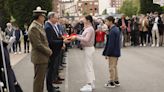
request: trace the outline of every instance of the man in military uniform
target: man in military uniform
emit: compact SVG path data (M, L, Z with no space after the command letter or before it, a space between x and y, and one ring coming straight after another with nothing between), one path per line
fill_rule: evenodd
M29 28L29 32L28 34L32 47L31 56L31 60L34 65L34 74L35 72L34 79L33 88L33 92L43 92L44 84L45 75L47 71L49 57L51 56L52 52L48 45L48 43L45 31L43 27L43 26L45 19L45 15L46 11L41 9L41 7L37 7L37 9L33 11L33 14L34 20L31 24Z

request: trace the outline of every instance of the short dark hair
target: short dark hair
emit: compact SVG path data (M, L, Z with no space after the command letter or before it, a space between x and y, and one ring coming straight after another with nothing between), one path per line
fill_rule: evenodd
M90 23L93 23L93 19L91 15L87 15L86 17L85 15L85 19L90 21Z
M114 17L112 16L108 16L106 19L111 22L114 23L115 21Z

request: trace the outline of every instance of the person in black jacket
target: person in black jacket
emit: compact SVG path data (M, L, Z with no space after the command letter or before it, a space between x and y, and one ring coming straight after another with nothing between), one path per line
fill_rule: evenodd
M120 56L121 51L120 50L121 46L120 45L120 31L118 27L117 28L115 24L114 26L114 18L111 16L110 16L106 18L106 23L109 27L111 29L109 29L110 31L107 38L107 42L105 48L103 52L103 54L109 62L109 67L110 79L106 85L105 83L105 87L111 87L113 88L117 86L121 86L120 85L118 77L117 66L118 59Z
M77 32L78 35L81 35L84 30L84 24L81 19L75 26L76 27L74 27ZM80 43L80 41L76 40L76 43L79 49L80 47L81 51L83 49Z
M133 16L131 26L131 44L132 46L136 46L139 45L139 21L137 17L135 16Z
M128 24L128 20L125 19L125 15L124 14L121 18L121 19L118 20L118 25L120 29L121 33L122 38L123 37L122 41L124 41L122 43L123 47L126 47L125 43L127 42L127 30Z
M15 47L14 51L15 53L13 54L17 54L18 50L18 45L19 47L19 55L21 52L21 37L22 33L21 28L20 30L18 26L16 26L16 30L14 32L14 36L16 37L16 41L14 43L14 49Z
M64 80L60 78L59 75L58 69L59 69L60 62L59 58L60 60L60 56L62 48L64 43L68 43L69 41L67 39L63 39L61 33L60 35L59 29L57 25L58 20L58 16L57 13L53 12L49 12L48 16L48 20L45 24L45 28L46 34L48 40L49 46L53 53L50 57L48 68L47 79L46 77L47 81L47 88L48 92L59 92L61 91L56 91L56 90L55 86L54 88L52 84L54 83L55 84L60 84L63 83L59 80Z
M155 20L155 19L152 12L149 14L147 14L148 18L148 45L151 45L152 43L152 33L151 30L152 32L153 23Z
M23 32L24 38L24 53L27 53L25 52L29 53L29 43L28 32L28 28L26 24L24 27L25 28Z

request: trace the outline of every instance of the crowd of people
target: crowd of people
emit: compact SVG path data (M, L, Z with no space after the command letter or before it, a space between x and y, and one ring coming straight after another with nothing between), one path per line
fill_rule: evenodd
M25 25L23 30L22 30L17 26L19 25L14 25L11 23L7 23L6 26L7 26L4 32L5 35L7 40L9 40L13 38L14 36L15 40L14 43L13 43L11 48L9 48L9 51L14 53L15 54L19 54L17 53L21 54L22 52L22 47L21 43L24 42L24 46L23 44L24 48L24 53L29 53L30 50L29 47L30 46L28 36L28 31L27 27L28 29L27 25ZM22 39L23 38L25 39Z
M122 47L131 46L148 46L155 47L163 46L164 40L163 41L164 37L163 33L164 31L164 14L160 14L157 12L152 13L151 11L151 13L136 15L131 16L133 17L129 17L124 15L123 14L121 18L115 18L115 22L114 23L120 28L122 39ZM94 23L95 37L95 42L94 46L99 48L100 47L104 47L104 45L106 41L106 34L108 34L107 30L108 28L106 24L104 19L100 18L93 17ZM83 28L84 26L81 20L75 20L69 24L70 27L65 29L69 29L68 34L74 33L79 34L80 34L84 31ZM79 42L77 41L71 44L76 46L79 47Z
M145 14L147 15L142 14L138 15L133 15L130 19L130 17L124 15L120 18L115 18L115 24L120 28L122 35L121 33L122 39L122 47L131 46L148 46L155 47L163 46L164 40L164 14L160 14L157 12L151 13L153 12L149 13ZM6 25L5 34L7 39L9 39L12 37L16 37L16 41L14 42L12 48L11 46L10 52L13 51L14 53L15 54L23 52L21 47L24 46L24 53L29 53L30 47L28 36L28 27L29 26L25 25L23 30L21 30L18 26L14 26L10 23L7 23ZM84 30L84 25L82 22L82 20L72 20L61 17L60 16L58 23L60 24L59 29L62 30L63 33L61 34L67 35L76 34L81 35ZM95 41L94 46L98 48L101 48L105 46L106 38L106 34L108 34L107 30L108 28L106 24L104 19L100 18L93 17L94 23L95 37ZM75 47L75 46L81 49L83 49L80 45L80 41L75 41L65 45L67 46L65 47ZM21 43L24 43L24 45L21 45ZM24 38L23 40L21 39Z
M163 46L163 42L164 36L163 38L164 26L164 14L161 14L161 15L157 12L153 12L155 13L147 13L147 15L142 14L139 16L137 16L133 15L132 18L127 18L124 16L123 15L121 19L118 19L118 23L117 21L116 24L120 29L122 31L123 39L123 45L124 47L127 46L126 42L127 42L132 46L148 46L155 47Z

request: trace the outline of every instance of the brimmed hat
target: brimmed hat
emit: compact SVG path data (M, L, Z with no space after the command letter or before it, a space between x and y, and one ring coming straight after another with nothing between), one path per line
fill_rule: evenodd
M33 10L33 13L47 13L47 11L46 10L42 10L40 6L39 6L35 9L37 10Z

